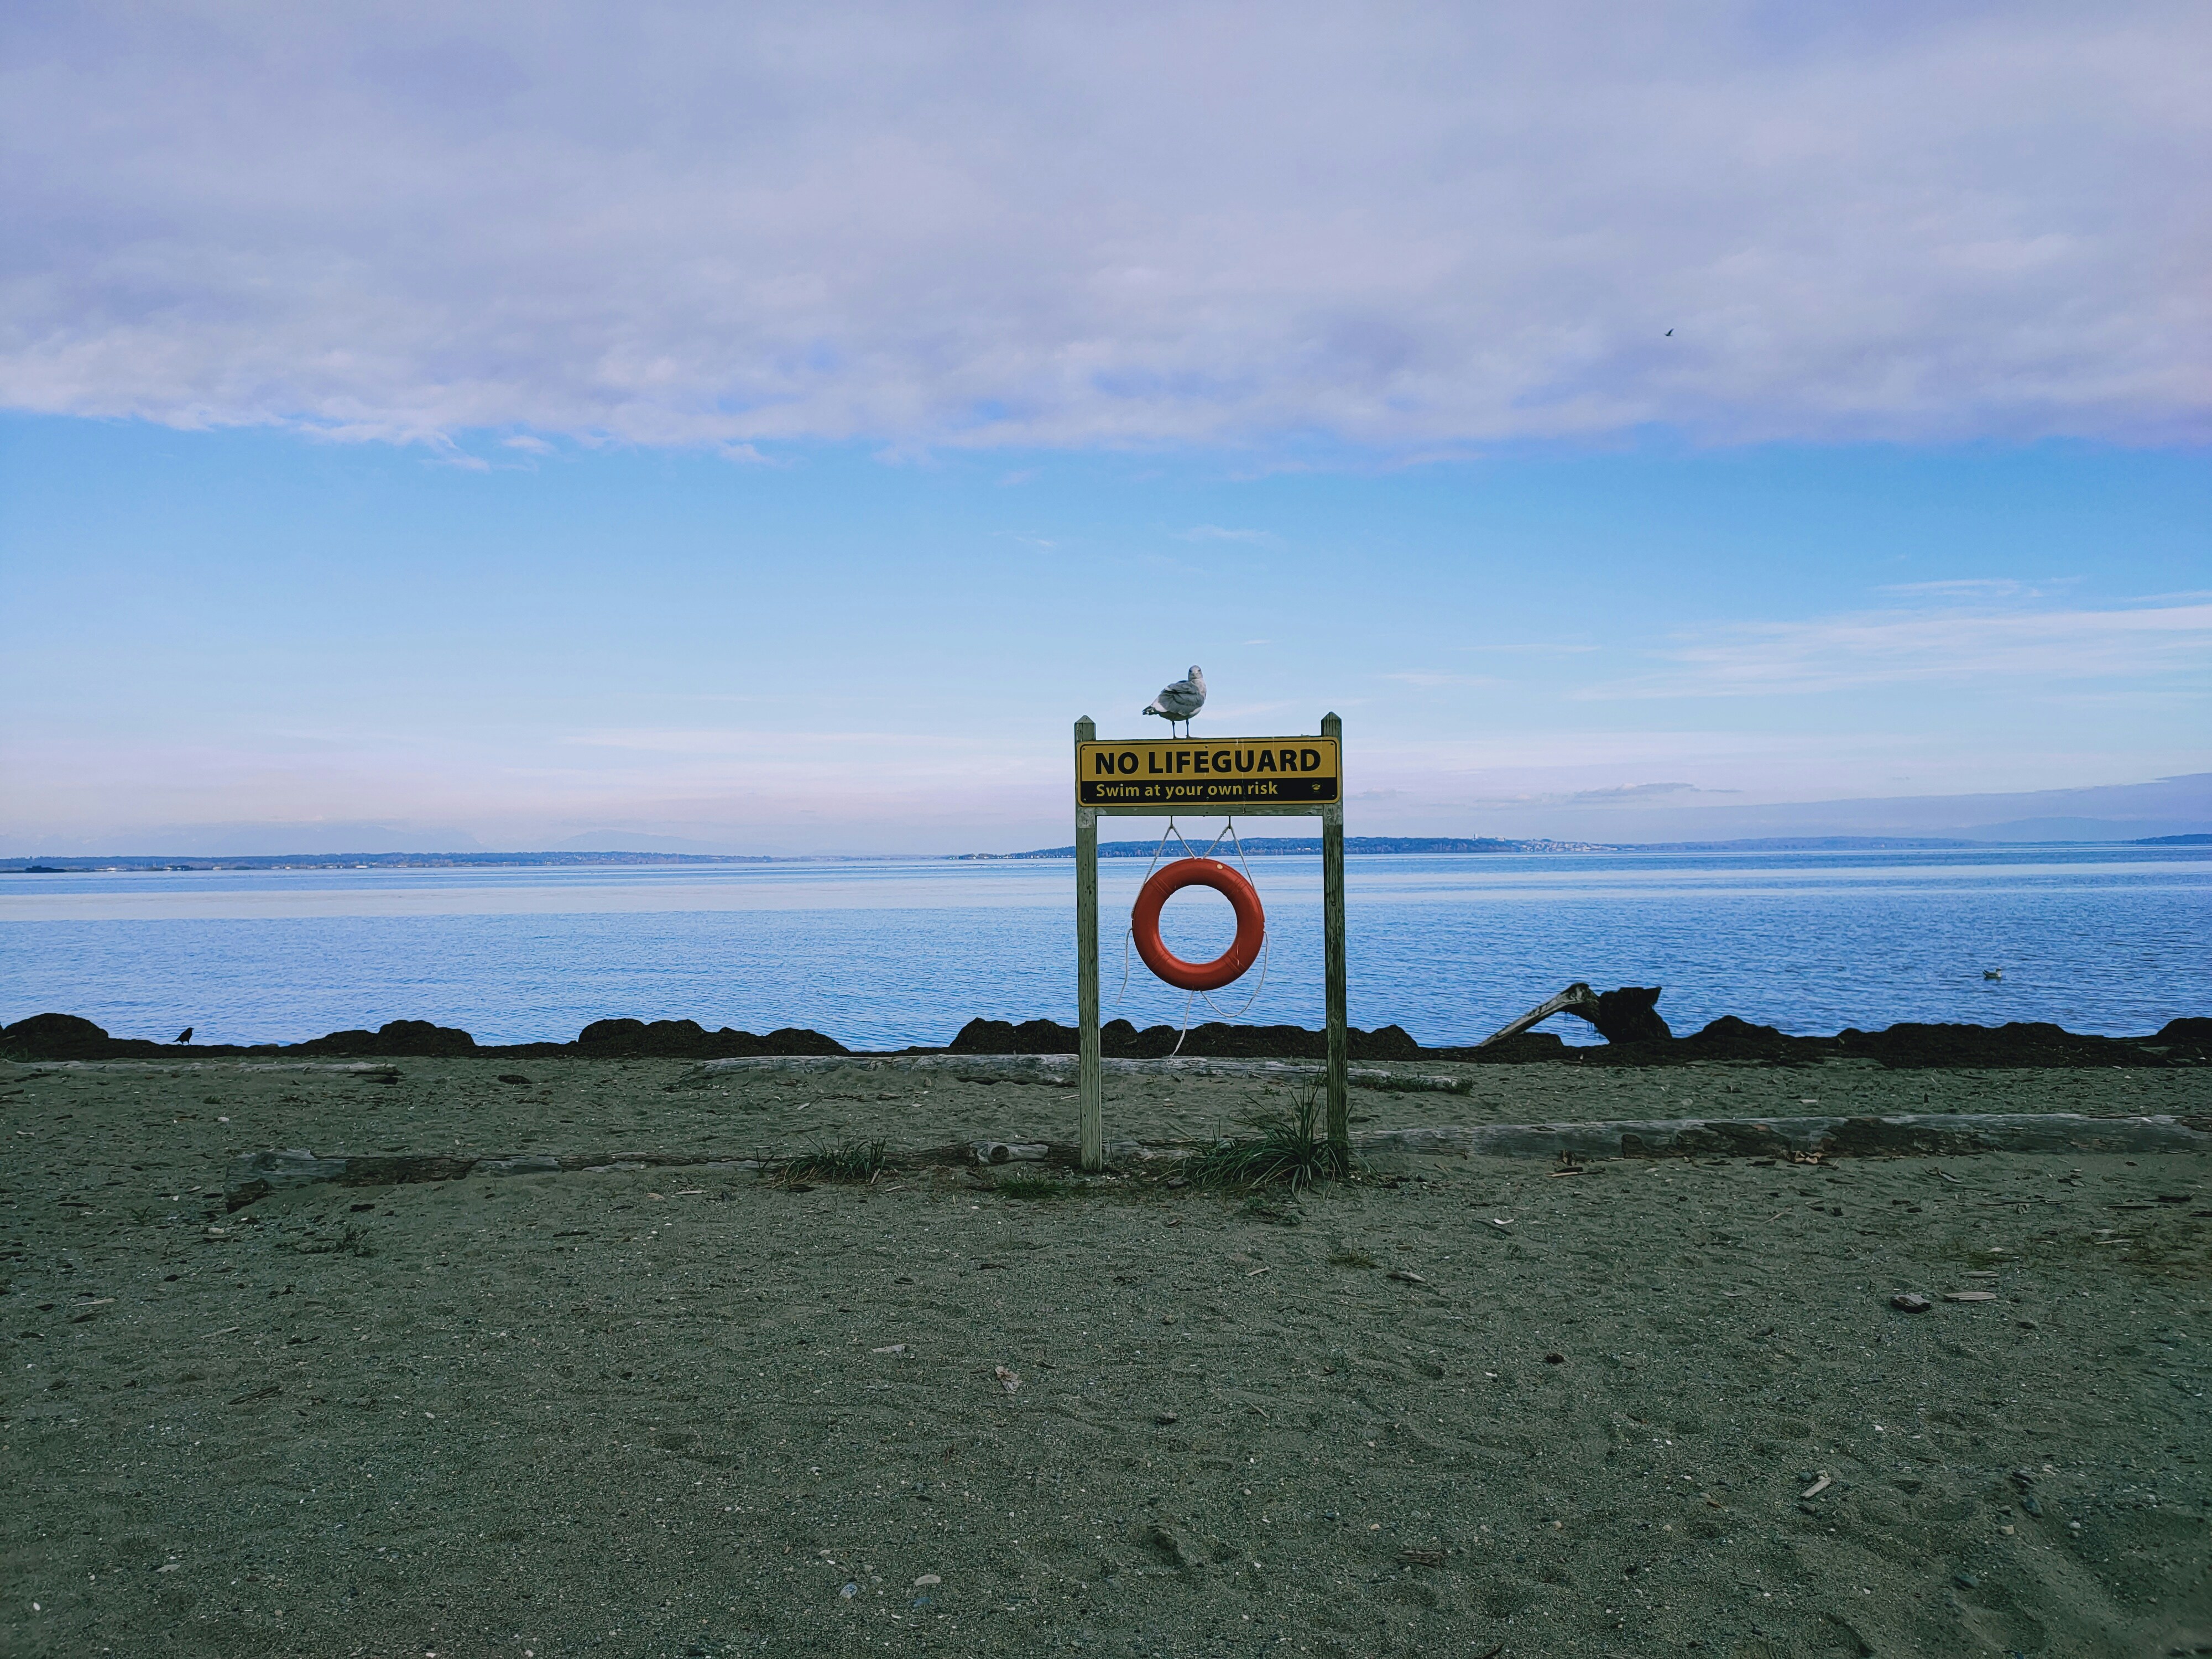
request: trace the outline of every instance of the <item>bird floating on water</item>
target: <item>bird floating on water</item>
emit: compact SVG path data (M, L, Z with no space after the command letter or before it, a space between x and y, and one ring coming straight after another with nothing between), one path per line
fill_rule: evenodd
M1171 735L1175 723L1183 723L1187 737L1190 720L1205 705L1207 691L1202 671L1197 665L1190 666L1186 678L1164 687L1152 703L1139 712L1144 714L1158 716L1170 720Z
M2002 981L2003 978L2003 972L2002 969L1986 969L1983 970L1984 981Z

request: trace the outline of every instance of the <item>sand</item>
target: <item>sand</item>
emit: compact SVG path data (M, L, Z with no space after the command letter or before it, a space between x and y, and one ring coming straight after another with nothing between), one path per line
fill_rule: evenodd
M1073 1091L1034 1085L781 1079L685 1087L682 1061L400 1060L395 1077L235 1066L0 1071L9 1149L5 1651L11 1654L668 1656L896 1650L989 1654L2155 1654L2210 1648L2212 1182L2201 1157L2001 1156L1792 1165L1618 1162L1557 1177L1542 1163L1403 1157L1286 1206L1133 1181L1066 1182L938 1170L794 1193L744 1175L644 1170L276 1194L232 1216L220 1200L228 1158L252 1150L784 1152L866 1133L912 1147L979 1138L1071 1139ZM1712 1066L1650 1071L1486 1068L1470 1096L1356 1092L1360 1127L1820 1110L2212 1111L2204 1071L1972 1073ZM1109 1090L1109 1135L1200 1134L1288 1098L1255 1084L1127 1079ZM1939 1298L1928 1314L1893 1311L1899 1290Z

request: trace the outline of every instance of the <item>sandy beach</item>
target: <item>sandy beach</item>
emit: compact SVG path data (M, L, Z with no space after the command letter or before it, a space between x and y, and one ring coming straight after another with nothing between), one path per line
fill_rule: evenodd
M626 1169L379 1188L304 1187L227 1211L224 1170L243 1152L684 1152L733 1160L879 1136L894 1147L1073 1137L1072 1090L885 1076L713 1078L680 1061L402 1060L374 1071L238 1063L7 1067L9 1597L0 1644L20 1654L703 1656L811 1652L1233 1654L2161 1654L2212 1650L2206 1387L2212 1382L2212 1184L2196 1155L1610 1162L1565 1176L1540 1161L1392 1156L1351 1183L1264 1204L1141 1178L933 1168L795 1191L740 1171ZM1465 1094L1355 1091L1355 1127L1821 1111L2212 1113L2203 1069L1922 1072L1832 1065L1484 1068ZM1277 1084L1125 1078L1109 1085L1109 1137L1200 1138L1290 1098Z

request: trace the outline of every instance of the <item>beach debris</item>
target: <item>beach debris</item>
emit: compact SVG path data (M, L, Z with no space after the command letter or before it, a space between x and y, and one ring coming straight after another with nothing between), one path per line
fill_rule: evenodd
M916 1588L933 1588L941 1585L943 1581L939 1575L933 1573L925 1573L915 1578L912 1584Z
M1800 1494L1802 1499L1809 1499L1817 1496L1832 1485L1832 1477L1824 1470L1818 1473L1818 1478Z
M1431 1549L1409 1547L1400 1551L1396 1559L1401 1564L1429 1567L1441 1567L1444 1563L1446 1552L1441 1548Z
M860 1591L856 1582L848 1581L839 1589L840 1599L849 1600L856 1596Z
M1485 1048L1517 1035L1558 1012L1570 1013L1593 1025L1609 1044L1670 1040L1673 1033L1655 1009L1663 987L1625 987L1602 994L1595 993L1587 983L1577 981L1493 1033L1475 1047Z
M908 1345L901 1342L875 1347L871 1350L872 1353L879 1355L898 1355L906 1352Z
M1207 689L1200 666L1192 664L1185 678L1164 686L1150 705L1140 710L1140 714L1161 717L1170 721L1171 735L1175 723L1184 723L1187 735L1188 721L1201 709L1206 701Z
M1021 1384L1021 1377L1004 1364L995 1365L994 1374L1006 1393L1011 1395L1017 1392Z
M975 1162L982 1165L1002 1164L1011 1161L1037 1161L1046 1158L1050 1150L1048 1143L1011 1143L991 1140L975 1140L969 1145Z
M1966 1290L1945 1293L1944 1300L1954 1303L1979 1303L1996 1300L1996 1293L1987 1290Z
M1156 1414L1155 1420L1157 1425L1164 1427L1175 1425L1180 1419L1177 1413L1171 1411L1165 1411Z
M1922 1294L1909 1292L1899 1292L1891 1297L1891 1306L1899 1310L1909 1313L1920 1313L1930 1310L1934 1305L1930 1299Z
M1583 1012L1587 1009L1586 1018L1595 1013L1599 999L1586 982L1577 981L1504 1026L1476 1045L1479 1049L1516 1036L1559 1012Z
M1423 1276L1407 1269L1392 1269L1385 1276L1389 1279L1410 1285L1424 1285L1428 1282Z

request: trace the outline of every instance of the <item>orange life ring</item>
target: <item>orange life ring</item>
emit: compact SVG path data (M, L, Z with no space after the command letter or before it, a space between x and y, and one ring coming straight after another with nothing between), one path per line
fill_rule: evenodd
M1264 914L1257 891L1243 874L1222 862L1205 858L1184 858L1162 867L1146 882L1133 908L1132 926L1137 951L1149 969L1167 983L1190 991L1212 990L1230 984L1247 971L1259 957L1264 937ZM1173 893L1194 884L1209 886L1229 898L1237 916L1237 933L1228 951L1209 963L1193 963L1179 958L1167 949L1159 933L1159 916L1165 900Z

